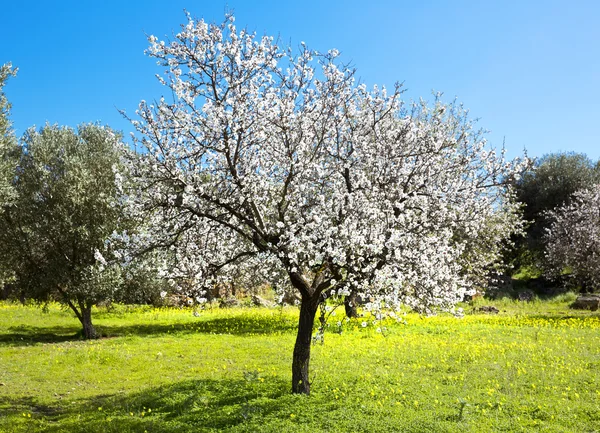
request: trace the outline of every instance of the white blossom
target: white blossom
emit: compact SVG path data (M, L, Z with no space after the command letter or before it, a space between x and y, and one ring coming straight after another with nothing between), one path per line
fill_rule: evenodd
M551 224L545 235L546 247L546 273L549 277L557 279L565 274L569 274L575 279L575 283L588 290L598 289L600 285L600 183L587 189L575 193L569 202L547 213Z
M137 141L147 149L135 171L141 183L130 204L147 220L148 229L138 242L171 246L170 275L190 287L206 287L227 281L241 268L256 273L281 291L294 289L303 297L301 312L310 307L313 317L321 296L358 294L368 301L365 310L398 309L403 305L424 312L450 309L473 290L499 256L500 244L519 228L518 208L503 182L522 168L522 161L508 162L487 147L481 131L475 130L466 110L458 103L443 104L439 95L431 108L423 101L408 104L401 100L401 86L392 89L355 83L354 71L339 63L337 49L322 55L301 45L298 52L282 47L272 39L237 30L230 15L220 27L190 18L172 42L166 44L151 36L148 52L167 71L159 80L175 94L173 102L162 99L155 106L140 102Z

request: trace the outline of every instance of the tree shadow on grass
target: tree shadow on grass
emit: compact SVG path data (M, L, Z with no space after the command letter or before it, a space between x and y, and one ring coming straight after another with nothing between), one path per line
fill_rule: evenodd
M144 336L171 333L197 333L243 335L267 335L291 331L296 329L297 323L295 319L290 319L286 317L268 317L254 316L247 314L231 317L218 317L206 319L201 318L196 321L187 322L165 323L145 323L133 325L117 326L99 326L103 334L110 337L128 335L137 335Z
M30 413L42 416L56 416L62 412L60 407L39 403L35 397L27 396L13 398L13 397L0 396L0 416L5 416L18 414L22 414L25 409Z
M99 396L69 404L50 406L39 405L33 398L15 399L0 397L0 414L7 416L18 416L24 413L32 413L31 423L35 431L52 432L100 432L104 433L117 432L187 432L222 431L244 424L252 431L260 431L262 423L267 419L274 421L289 418L287 407L300 396L290 395L288 382L272 378L262 379L255 373L248 375L246 379L230 380L196 380L179 382L125 395L119 394ZM1 409L8 406L15 409L7 411Z
M234 317L199 318L195 321L168 323L148 323L120 325L95 325L101 337L108 338L130 336L158 336L168 334L191 334L196 333L215 334L250 335L268 335L294 331L297 326L296 320L285 317L263 317L242 314ZM0 334L0 346L23 346L38 343L59 343L69 341L76 341L81 339L81 329L76 323L72 326L59 326L43 327L20 325L9 328L7 333Z
M21 325L8 328L7 333L0 334L0 346L24 346L36 343L59 343L69 341L77 340L81 338L81 331L77 325L71 326L62 326L40 327L34 326Z
M0 431L4 425L7 431L16 433L27 432L62 433L135 433L261 432L353 431L374 433L379 432L402 431L409 433L459 431L453 427L458 420L449 416L448 410L442 415L421 412L415 413L412 407L408 407L403 415L389 408L361 404L361 400L351 400L342 403L331 398L330 393L316 393L309 397L291 394L289 381L267 376L263 377L257 372L247 372L242 379L203 380L188 380L125 394L101 395L74 401L60 400L48 406L40 405L37 399L9 398L0 397ZM32 414L31 418L22 417L23 413ZM3 409L7 407L13 408L8 411Z
M527 314L526 317L539 322L551 325L554 324L567 324L570 322L577 322L584 321L592 319L596 322L600 320L600 312L595 312L583 311L579 314L573 313L556 315L558 314Z

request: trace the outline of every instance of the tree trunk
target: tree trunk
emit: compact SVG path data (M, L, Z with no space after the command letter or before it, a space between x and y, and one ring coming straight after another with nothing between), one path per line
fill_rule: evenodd
M73 311L83 327L83 335L85 339L93 339L97 338L97 333L92 323L91 316L92 303L89 303L78 297L77 302L79 308L76 306L63 287L57 286L58 291L62 296L64 301Z
M83 335L85 339L96 339L97 335L96 331L92 323L91 316L91 305L86 305L82 307L80 320L83 326Z
M293 353L292 372L292 393L299 394L310 394L309 367L311 343L314 321L319 303L319 296L303 297L301 305L297 336Z
M344 304L346 316L349 318L354 318L358 317L357 304L357 295L355 292L351 292L350 295L346 296L344 300Z

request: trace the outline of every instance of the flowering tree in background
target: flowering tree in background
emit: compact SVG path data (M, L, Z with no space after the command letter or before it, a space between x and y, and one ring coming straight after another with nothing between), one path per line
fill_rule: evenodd
M345 297L356 293L369 300L366 309L398 309L402 304L424 312L450 309L473 289L476 278L498 257L499 245L518 225L517 207L503 188L504 181L521 169L518 163L508 163L493 150L486 150L485 142L459 104L444 105L437 97L431 108L424 103L403 104L399 85L390 93L385 89L356 83L353 70L338 62L338 52L317 53L302 44L297 52L281 46L272 37L260 37L236 28L231 15L220 26L190 19L170 43L151 36L148 54L167 70L159 79L174 95L173 101L163 99L152 104L142 101L134 125L146 150L136 171L142 181L137 205L141 213L152 209L153 229L148 230L145 240L174 248L199 282L209 281L249 259L263 267L274 279L282 275L301 296L299 323L292 364L292 392L310 393L309 371L310 347L315 315L325 296ZM484 254L467 254L482 234L488 236Z
M574 278L576 283L581 286L583 291L592 291L600 288L600 183L588 189L582 190L574 194L570 202L551 211L546 214L552 223L546 232L545 239L547 243L546 252L547 267L546 272L551 278L558 278L565 272L569 272Z
M523 204L523 219L529 223L525 231L525 236L515 238L515 248L506 252L505 260L513 262L516 270L521 267L531 267L542 270L545 252L544 235L550 224L547 213L557 207L567 204L575 192L588 188L600 181L600 165L583 154L570 152L548 154L536 160L534 165L524 172L520 178L514 180L514 190L517 201Z

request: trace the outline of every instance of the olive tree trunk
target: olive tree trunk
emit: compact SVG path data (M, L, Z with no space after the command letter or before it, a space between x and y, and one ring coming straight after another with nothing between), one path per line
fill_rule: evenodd
M91 317L92 303L87 303L82 300L78 301L79 308L72 302L63 290L60 290L61 294L63 294L63 299L72 310L82 325L83 335L84 339L96 339L98 336L94 326L93 326Z
M94 326L93 327L91 316L91 311L92 305L86 305L82 308L82 312L80 320L82 324L83 328L83 335L85 339L96 339L98 336Z

